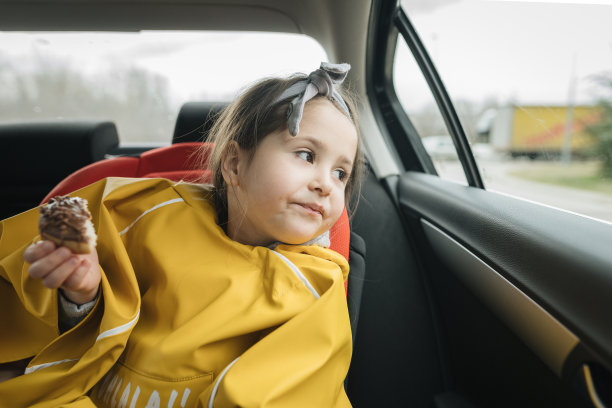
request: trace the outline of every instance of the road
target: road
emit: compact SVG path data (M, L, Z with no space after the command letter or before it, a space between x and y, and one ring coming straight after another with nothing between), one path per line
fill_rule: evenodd
M519 160L485 160L478 160L481 170L481 175L487 189L529 200L572 212L612 223L612 194L584 190L527 180L515 177L510 174L515 171L533 168L536 172L537 163ZM447 161L438 166L439 172L445 177L461 182L457 175L462 173L459 163Z

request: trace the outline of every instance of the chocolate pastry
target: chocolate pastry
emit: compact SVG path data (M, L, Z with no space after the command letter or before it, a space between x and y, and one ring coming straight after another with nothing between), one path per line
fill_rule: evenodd
M87 200L77 197L71 197L67 195L53 197L48 203L40 207L41 216L39 220L39 229L42 239L53 241L59 246L66 246L73 252L79 254L90 253L96 245L97 238L93 224L91 221L91 214L87 207Z

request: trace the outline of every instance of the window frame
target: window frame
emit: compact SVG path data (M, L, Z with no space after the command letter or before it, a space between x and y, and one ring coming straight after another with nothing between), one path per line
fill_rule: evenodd
M406 171L416 171L437 175L433 162L423 146L418 133L405 112L397 96L393 83L393 68L396 45L399 38L403 38L412 54L428 85L446 125L456 150L469 186L484 189L484 184L465 133L451 100L437 71L423 44L405 12L398 3L381 1L373 4L370 22L373 32L368 38L368 50L366 58L368 93L371 97L372 110L377 121L384 124L381 128L381 132L387 141L394 146L396 157Z

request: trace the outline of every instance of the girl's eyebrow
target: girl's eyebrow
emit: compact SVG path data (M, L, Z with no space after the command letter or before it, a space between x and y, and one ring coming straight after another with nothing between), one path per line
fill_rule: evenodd
M309 142L318 148L322 148L326 147L324 145L319 139L309 135L299 135L299 137L293 137L289 140L294 140L297 142L305 141Z
M322 143L319 139L312 136L306 135L300 135L300 138L294 137L291 139L299 142L301 138L301 141L307 141L311 143L318 149L324 149L325 147L324 143ZM340 159L341 164L347 165L351 167L352 167L353 163L353 160L352 160L346 156L342 155L341 154Z

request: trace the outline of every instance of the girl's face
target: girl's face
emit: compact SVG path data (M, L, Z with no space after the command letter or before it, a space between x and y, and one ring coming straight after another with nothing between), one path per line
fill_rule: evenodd
M223 176L228 186L228 235L233 239L244 244L266 246L278 241L290 244L302 244L329 230L342 213L344 206L344 190L352 170L357 148L357 134L353 123L328 100L317 97L306 104L298 135L293 138L286 129L271 133L262 140L250 161L247 152L237 148L226 156L222 165Z

